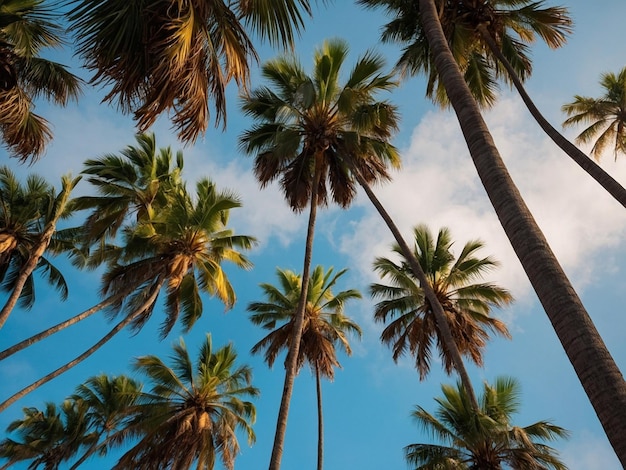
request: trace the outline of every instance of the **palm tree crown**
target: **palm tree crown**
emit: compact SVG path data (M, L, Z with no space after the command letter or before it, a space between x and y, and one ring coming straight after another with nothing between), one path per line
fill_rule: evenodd
M52 7L44 5L43 0L5 0L0 5L0 107L2 111L0 118L0 133L5 144L12 155L23 161L36 159L42 155L46 145L53 135L46 120L33 112L35 98L42 97L63 106L81 93L81 80L69 72L65 66L41 57L42 50L52 47L59 47L62 43L61 35L63 31L58 15Z
M172 366L168 367L157 356L145 356L136 360L135 368L149 379L152 386L151 390L140 395L133 420L123 432L124 436L139 437L139 442L121 457L114 469L146 470L157 468L169 468L175 470L189 469L193 466L209 470L213 468L218 454L225 468L232 470L239 447L236 435L236 430L242 430L247 436L249 443L254 442L255 436L251 426L255 419L255 406L244 398L258 396L258 390L251 385L252 372L249 366L236 366L237 354L231 344L214 351L210 335L207 335L199 350L195 367L182 340L173 347Z
M68 16L78 44L78 54L84 59L87 68L93 72L92 83L112 86L104 100L116 101L124 113L133 113L141 132L145 132L163 112L173 111L173 124L183 142L191 142L206 130L209 118L209 101L214 103L217 123L226 123L226 86L232 80L245 89L249 78L250 63L257 60L257 54L249 32L255 32L274 44L291 45L295 34L303 27L302 13L311 14L308 0L283 0L268 2L237 0L232 2L185 0L175 2L159 0L145 4L123 0L81 0L71 3L73 7Z
M380 72L384 63L382 57L369 52L359 59L344 84L339 83L340 71L348 52L347 44L339 40L325 42L315 53L313 74L309 76L294 57L286 56L267 62L262 69L262 74L274 87L260 87L243 99L243 111L260 122L241 136L241 148L247 153L256 155L254 172L262 187L279 177L286 199L294 210L301 210L311 202L312 188L316 185L318 205L327 204L329 187L331 200L343 207L347 207L356 195L356 183L350 173L358 172L369 182L388 178L386 166L399 166L399 154L387 141L397 128L398 118L395 107L384 101L374 100L376 92L391 90L396 84L391 76Z
M551 48L561 48L571 30L572 22L565 7L545 7L545 1L521 0L497 0L491 1L479 0L455 2L445 1L440 3L439 10L440 20L451 51L475 99L480 105L488 107L495 103L499 79L512 84L510 77L505 71L482 35L481 28L495 41L521 81L529 77L532 70L532 63L527 46L539 36ZM421 73L428 75L427 96L442 106L449 106L447 94L439 78L422 25L418 2L407 0L358 0L360 4L370 8L382 7L394 18L385 26L382 36L383 41L403 44L404 48L397 65L403 74L413 75Z
M542 442L567 437L567 431L547 421L540 421L524 427L514 426L511 421L512 415L519 410L519 384L512 378L498 378L493 386L485 383L478 413L471 408L467 394L459 382L456 387L448 385L442 385L443 397L434 399L438 404L438 408L434 416L418 405L411 415L423 429L444 444L412 444L405 447L406 461L416 470L432 470L445 469L468 470L474 469L489 470L502 470L506 468L534 470L543 470L547 469L566 470L565 465L559 460L557 451Z
M591 153L598 161L607 146L612 146L615 159L619 153L626 153L626 67L616 74L610 72L602 74L600 84L605 93L601 98L584 97L577 94L573 102L563 105L562 109L569 117L563 124L564 128L580 124L590 124L576 138L576 143L587 143L596 138Z
M333 267L324 272L323 266L318 266L313 270L309 283L305 314L305 322L299 352L298 363L300 367L306 362L323 376L332 379L334 375L334 367L339 366L334 345L339 344L349 355L351 350L347 337L347 333L361 334L361 328L343 313L345 303L350 299L361 298L360 293L353 289L333 293L331 289L346 271L345 269L333 275ZM252 302L247 309L253 313L250 318L253 323L273 331L253 346L252 352L256 354L263 351L266 362L271 367L280 352L288 349L293 337L294 321L301 289L301 277L290 270L276 269L280 284L280 289L270 284L260 284L267 299L267 302Z
M492 308L505 306L513 300L508 291L493 284L475 281L498 264L492 257L478 258L475 253L484 246L478 239L466 243L456 259L451 251L452 243L449 229L441 228L435 240L427 226L421 225L414 229L415 246L414 253L446 314L453 338L461 354L471 358L477 365L482 365L482 352L489 337L489 331L508 337L506 324L488 315ZM373 297L383 299L376 305L374 317L379 322L390 321L381 334L381 340L392 347L394 361L407 352L415 357L415 365L422 379L429 373L434 341L447 373L451 373L454 365L446 345L441 339L429 301L424 297L422 289L407 265L397 244L392 250L402 259L399 263L383 257L375 259L374 267L383 279L388 279L391 285L373 284L369 288Z

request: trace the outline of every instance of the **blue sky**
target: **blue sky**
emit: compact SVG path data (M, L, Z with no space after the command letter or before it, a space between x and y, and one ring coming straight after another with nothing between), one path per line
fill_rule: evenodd
M616 470L620 468L578 380L503 233L477 177L453 113L434 108L424 97L423 79L413 77L387 98L399 105L403 123L394 143L401 150L403 166L390 183L375 190L408 240L412 226L426 222L433 230L448 226L459 248L469 239L481 238L486 244L485 255L492 254L502 266L488 278L514 292L516 304L494 314L507 322L514 339L492 341L487 348L484 369L469 368L476 384L503 374L518 378L522 386L522 409L515 422L522 426L544 418L572 431L571 439L555 444L571 470ZM358 288L365 299L348 305L348 312L364 329L362 341L353 341L353 357L339 357L343 366L332 383L324 383L325 457L326 469L406 469L401 447L427 439L408 417L415 404L432 411L442 383L453 382L435 367L426 381L420 382L408 358L394 365L389 351L378 339L383 326L372 321L373 303L367 297L367 286L376 280L370 266L376 256L387 256L393 238L362 193L347 212L332 207L320 212L312 263L349 269L337 289ZM515 94L504 90L497 106L485 115L497 145L516 183L622 371L626 369L626 318L626 253L621 243L626 231L626 213L543 135ZM237 137L251 122L239 114L236 90L230 89L227 132L211 128L194 146L182 147L163 118L154 127L158 145L184 150L186 179L208 176L221 187L235 190L243 199L243 208L232 211L230 224L239 233L255 235L261 244L249 254L256 266L249 273L227 268L239 297L235 308L226 313L219 301L207 299L205 314L185 340L192 355L208 331L217 346L232 340L242 361L254 367L254 384L262 390L257 402L256 444L249 448L241 436L242 452L235 464L239 470L254 470L268 466L283 379L282 360L271 370L247 351L264 333L247 320L246 305L262 298L258 283L275 281L276 267L301 271L307 214L292 214L275 186L261 191L251 173L251 160L237 152ZM540 43L533 47L534 70L526 88L546 117L558 128L564 117L559 108L576 94L595 96L600 93L598 82L601 72L620 70L626 63L622 32L626 4L618 0L567 1L575 28L565 47L553 52ZM36 110L52 122L55 137L45 157L30 167L19 165L0 149L0 159L22 175L34 171L58 185L62 174L79 174L84 160L120 150L134 142L133 121L100 102L105 90L90 89L79 102L61 110L41 102ZM156 311L153 320L136 337L123 332L89 360L19 401L0 415L0 429L21 416L21 407L43 405L45 401L61 402L84 379L100 373L116 374L128 372L131 359L148 353L166 357L181 333L176 329L163 342L156 339L160 319ZM386 55L390 67L398 56L395 47L380 45L378 30L385 20L381 13L362 10L351 2L338 0L325 7L319 4L296 49L304 66L311 64L313 48L329 37L340 37L350 42L352 62L370 47ZM2 399L66 362L101 337L110 327L98 316L0 363ZM0 334L0 349L97 303L98 273L77 273L60 260L70 284L71 299L61 304L52 292L38 290L37 304L30 312L16 310ZM315 383L309 369L303 369L296 381L289 419L283 464L284 470L314 468L316 455ZM626 184L626 157L616 162L609 153L600 162L621 184ZM116 457L92 461L82 468L108 469ZM262 60L276 56L276 51L261 47ZM75 195L90 189L81 182Z

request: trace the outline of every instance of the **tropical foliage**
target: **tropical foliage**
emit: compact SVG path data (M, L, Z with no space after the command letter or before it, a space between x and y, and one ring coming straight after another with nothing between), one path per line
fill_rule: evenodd
M150 381L151 390L139 395L139 403L132 420L123 432L124 436L135 436L139 439L138 443L122 456L114 469L140 469L169 468L177 470L195 468L212 469L218 456L225 468L232 470L239 447L236 431L241 430L247 437L250 445L254 442L255 436L251 426L255 420L256 412L253 403L246 399L258 396L258 390L251 385L252 374L250 367L236 365L237 355L231 343L215 351L212 344L211 336L207 335L201 346L194 366L183 340L173 346L172 365L168 366L155 356L138 357L134 367Z
M414 255L418 260L445 313L452 335L460 353L479 365L483 364L483 351L491 332L507 337L509 333L503 322L489 315L492 309L505 306L511 302L512 296L508 291L492 283L475 282L499 264L491 257L478 258L477 253L484 245L480 240L469 241L463 247L456 258L452 251L452 240L448 228L441 228L435 238L426 225L414 227ZM424 295L422 288L407 265L399 248L396 244L392 251L401 258L399 263L383 256L375 260L374 269L383 279L389 281L390 285L375 283L370 286L371 296L382 300L376 304L374 317L377 322L389 322L381 334L381 340L392 348L394 362L406 353L412 355L421 379L425 378L430 369L434 346L448 375L455 369L448 346L442 341L430 302Z
M587 97L576 95L573 102L563 105L562 110L570 117L563 123L564 127L570 127L582 124L589 124L576 138L576 142L582 144L594 141L591 153L598 161L606 148L612 148L616 160L619 153L626 153L626 66L616 74L608 72L601 75L600 84L605 93L599 98Z
M416 470L466 469L501 470L508 468L534 470L548 469L565 470L565 466L559 458L557 451L544 443L569 436L567 431L547 421L541 421L522 427L513 425L512 416L519 411L519 385L515 379L499 377L492 386L485 382L480 400L480 410L477 414L472 408L468 397L460 383L456 386L442 385L443 397L435 398L438 407L434 415L417 405L412 415L417 424L441 444L412 444L405 447L406 461Z
M63 29L61 25L59 13L42 0L4 0L0 5L0 107L3 111L0 115L0 132L3 142L12 156L16 157L23 161L34 161L43 154L52 134L49 124L43 117L34 113L34 100L41 97L60 105L66 105L69 101L78 97L81 92L81 80L73 74L63 65L42 57L42 52L49 48L57 48L61 46Z

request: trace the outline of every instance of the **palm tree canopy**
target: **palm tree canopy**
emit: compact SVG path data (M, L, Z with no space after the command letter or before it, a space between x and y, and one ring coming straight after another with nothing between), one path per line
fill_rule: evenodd
M249 250L256 242L253 237L235 234L227 225L230 209L240 207L240 200L229 190L220 191L214 183L206 178L197 182L195 195L182 186L170 197L167 209L161 210L152 220L141 220L124 228L124 243L120 248L106 250L111 259L103 278L102 295L112 295L124 291L131 285L140 287L134 294L110 307L115 314L123 307L132 311L144 302L153 288L164 278L166 283L165 316L161 329L162 337L167 336L182 312L181 320L184 331L189 331L203 313L202 292L217 297L229 309L234 305L236 298L234 289L221 265L225 260L240 268L249 269L252 265L246 256L238 250ZM152 306L133 322L134 329L140 329L152 314Z
M591 153L598 161L606 147L612 145L615 159L619 153L626 153L626 66L617 74L609 72L601 75L600 84L605 94L599 98L593 98L576 95L573 102L563 105L561 110L569 116L563 124L564 128L582 124L590 124L576 138L577 143L588 143L595 139Z
M382 57L370 51L359 58L343 84L339 82L341 69L348 55L348 45L339 39L326 42L315 51L313 72L309 76L294 56L286 55L265 63L262 68L262 75L270 84L254 90L242 99L242 110L257 121L253 128L242 134L239 145L245 153L255 155L254 172L262 187L277 179L292 209L300 211L310 203L313 185L317 184L318 198L314 203L322 205L327 203L329 190L333 201L343 207L347 207L356 195L356 185L353 175L357 171L368 182L389 178L387 167L399 167L399 153L388 141L399 125L396 107L385 101L376 101L375 96L378 92L391 90L396 84L391 75L382 72L384 62Z
M78 54L83 59L88 70L93 71L92 83L111 87L104 101L116 101L123 112L133 113L140 132L146 131L163 112L173 112L173 125L183 142L192 142L206 130L209 118L209 100L214 104L217 124L226 122L226 86L232 80L245 89L249 80L250 63L257 60L257 55L250 33L257 33L274 44L291 45L294 37L304 25L303 14L311 14L308 0L253 1L237 0L233 2L186 0L175 2L161 0L148 3L122 0L78 0L68 2L72 8L68 15L78 46Z
M481 34L481 27L490 35L522 81L529 77L532 71L532 64L528 45L539 37L551 48L561 47L571 31L572 21L565 7L546 7L544 0L497 0L491 1L480 0L458 2L438 1L439 17L451 51L476 101L482 106L489 107L495 103L499 79L511 84L509 76L490 50ZM428 75L427 96L441 106L448 106L449 102L443 85L439 80L432 55L422 27L418 2L410 0L358 0L358 3L368 8L383 8L393 20L386 24L382 33L382 41L399 43L404 46L396 67L405 75L415 75L421 73Z
M511 420L512 415L519 411L519 383L511 378L499 377L492 386L485 382L478 413L472 409L466 391L459 382L456 386L442 385L443 397L435 398L438 408L434 415L427 412L423 407L417 406L412 414L413 418L422 429L443 444L412 444L405 447L405 457L411 468L422 470L451 469L461 470L465 469L500 470L507 468L537 470L547 469L566 470L566 466L560 461L557 451L544 443L569 436L566 430L547 421L540 421L524 427L514 426Z
M94 186L100 196L84 196L74 199L74 210L92 210L84 225L85 234L89 244L105 238L114 237L123 225L130 222L129 217L134 214L136 220L150 219L158 212L164 210L168 204L168 198L182 183L181 174L184 163L183 153L179 150L174 157L169 147L157 149L156 140L154 133L136 135L137 146L128 145L120 154L108 154L96 159L85 160L83 174L87 176L87 181Z
M499 265L492 257L478 257L477 252L484 246L480 240L466 242L456 259L451 250L453 244L449 230L442 227L435 238L426 225L420 225L414 228L414 253L440 302L447 317L453 338L460 352L478 365L482 365L482 352L492 332L509 338L508 330L503 322L490 316L491 309L502 307L512 302L512 296L508 291L491 283L479 282L483 275ZM375 306L374 318L378 322L389 322L381 334L381 340L392 347L394 361L408 352L415 357L415 365L422 379L429 373L434 342L447 374L451 373L454 366L450 354L441 338L430 303L425 297L419 283L408 266L398 245L394 245L393 252L400 258L399 263L384 257L376 258L373 269L384 279L388 280L389 285L375 283L370 286L370 292L373 298L383 299Z
M59 192L39 175L30 174L22 184L9 167L3 166L0 170L0 276L1 288L6 291L12 291L23 267L40 241L49 224L56 224L57 220L69 217L72 213L71 204L67 197L79 180L66 177L62 178L62 190ZM62 273L45 257L41 257L36 268L48 283L59 291L63 300L67 298L68 288ZM46 252L57 255L72 246L72 242L65 232L56 230ZM20 305L25 308L31 308L35 300L35 288L34 279L31 273L20 295Z
M250 444L256 439L252 427L255 420L255 406L245 399L257 397L259 390L251 385L252 371L248 366L236 366L237 354L231 344L215 350L212 344L211 335L207 335L199 350L195 366L192 362L183 339L174 346L169 367L156 356L145 356L136 360L135 368L150 381L151 390L140 395L133 420L123 432L123 436L139 438L139 442L121 457L114 469L146 470L157 468L169 468L175 470L190 469L194 464L197 468L212 469L218 453L225 468L232 470L239 447L236 430L244 431Z
M357 324L343 313L346 302L352 299L361 298L361 294L353 289L333 293L332 289L347 270L341 270L335 274L332 267L325 272L323 266L317 266L311 274L307 296L303 332L299 351L298 364L299 368L306 362L313 368L318 368L321 375L332 380L334 376L334 367L340 366L336 356L335 345L339 345L347 354L352 354L347 336L349 332L361 336L361 329ZM277 269L280 288L270 284L260 284L266 298L266 302L253 302L249 304L248 311L253 312L249 319L255 324L272 331L252 347L252 353L256 354L265 351L264 356L270 368L280 352L288 349L293 337L295 317L301 290L301 276L289 270Z
M83 446L89 446L95 437L88 432L87 408L83 403L67 400L59 407L52 403L47 403L44 411L33 408L24 408L24 418L12 422L7 429L8 433L15 432L19 435L19 441L7 438L0 443L0 457L7 458L10 463L14 463L22 461L31 461L28 469L35 469L41 467L45 470L57 470L62 463L74 457Z
M33 112L33 100L42 97L63 106L80 95L82 82L63 65L41 57L40 53L46 48L62 46L62 29L58 12L40 0L5 0L0 5L0 106L3 111L0 117L0 132L5 145L11 154L23 161L38 159L43 153L46 145L53 135L46 120Z

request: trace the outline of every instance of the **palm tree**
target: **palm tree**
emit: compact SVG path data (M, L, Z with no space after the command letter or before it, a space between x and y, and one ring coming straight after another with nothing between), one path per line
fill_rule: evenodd
M85 383L78 386L75 393L70 399L84 403L87 407L86 417L89 428L95 437L92 443L79 459L71 466L72 470L77 468L96 452L103 456L111 446L116 443L114 437L117 432L122 430L132 415L133 407L136 403L142 386L136 381L123 375L112 377L103 374L89 378Z
M61 46L63 28L53 7L46 6L42 0L5 0L0 5L0 107L3 111L0 117L0 134L11 155L18 158L22 161L35 160L44 153L47 142L52 138L52 133L46 120L33 112L35 98L43 97L60 105L66 105L70 100L79 97L81 90L81 80L69 72L65 66L41 57L41 52L47 48Z
M0 279L3 289L10 293L0 312L0 329L4 324L19 299L23 307L31 308L35 298L33 271L38 270L47 278L48 282L59 290L63 299L67 297L67 286L62 275L44 255L47 251L55 253L53 239L57 233L57 224L59 220L70 216L72 212L70 194L80 178L72 179L68 176L62 178L62 188L59 193L42 178L36 175L30 175L24 184L20 183L11 170L7 167L0 167Z
M470 90L480 105L489 107L496 101L497 79L501 78L516 88L531 114L547 135L573 160L619 202L626 208L626 189L553 127L541 113L525 90L522 82L531 75L532 63L528 53L528 44L540 36L550 48L561 48L571 30L571 20L565 7L544 7L544 2L527 0L516 1L504 0L482 1L445 2L438 10L441 23L450 48ZM405 44L402 56L398 62L398 68L406 74L426 73L429 78L426 95L443 106L449 106L449 101L442 82L438 76L429 44L422 28L418 4L410 0L359 0L367 7L384 7L395 18L384 27L383 41L393 41Z
M540 421L524 427L514 426L511 421L512 415L519 411L519 385L515 379L499 377L493 386L485 383L480 403L480 412L476 413L471 407L469 398L460 383L455 387L448 385L442 385L443 397L435 398L438 406L434 416L418 405L412 414L415 421L428 433L443 444L412 444L405 447L406 460L412 468L424 470L447 469L462 469L501 470L505 468L522 469L545 469L566 470L566 466L560 461L557 451L542 442L567 437L568 431L547 421Z
M315 373L318 411L318 470L323 469L323 426L321 376L330 380L334 379L334 368L340 365L337 359L335 345L339 344L347 354L352 354L346 333L356 333L360 338L361 328L343 313L345 303L350 299L361 298L360 292L352 289L334 294L331 290L339 279L347 270L342 270L333 276L333 268L329 268L325 274L322 266L317 266L313 271L309 281L304 324L298 358L298 370L306 361ZM269 284L260 284L267 300L266 302L252 302L247 309L252 312L251 321L255 324L272 331L252 347L252 354L264 352L265 361L271 368L279 353L288 349L294 335L295 320L301 289L301 276L287 270L276 269L281 289Z
M227 226L230 209L241 206L239 201L230 191L218 191L214 183L208 180L202 180L197 183L195 198L183 187L171 198L167 211L162 211L152 220L143 220L125 228L125 244L115 251L103 276L102 294L115 300L108 307L112 317L123 312L123 318L110 331L91 347L71 361L16 393L0 404L0 411L33 390L63 373L87 358L128 325L135 331L142 328L151 316L162 288L166 286L165 315L161 328L161 338L167 336L182 314L181 323L184 332L188 332L203 313L202 292L217 297L228 309L233 306L236 298L234 290L221 265L225 261L232 262L238 267L248 269L252 263L237 249L250 249L255 242L254 238L243 235L236 235ZM128 292L128 286L134 286L131 296L119 294Z
M131 422L122 432L122 437L139 437L139 442L122 456L114 468L140 470L159 468L169 468L176 470L194 468L213 469L218 454L225 468L232 470L239 447L236 431L241 429L247 436L250 445L254 442L255 436L251 426L255 420L255 406L245 398L258 396L258 390L251 385L252 371L248 366L236 366L237 355L231 343L217 350L213 349L211 336L207 334L194 367L183 340L173 347L172 364L170 368L155 356L144 356L135 360L135 368L151 382L152 387L150 392L140 394L135 416Z
M82 174L87 176L86 180L96 188L99 196L82 196L75 199L74 204L75 210L91 210L84 225L85 237L91 243L115 237L119 229L134 216L136 221L152 219L157 212L166 208L169 196L182 184L181 175L184 163L182 151L178 151L174 157L169 147L157 149L155 133L136 134L137 145L129 145L119 154L107 154L99 158L85 160Z
M41 411L36 408L24 408L24 418L12 422L7 429L8 432L16 432L19 436L19 441L7 438L0 442L0 457L8 458L8 463L1 468L6 468L18 462L31 461L28 469L36 469L41 466L44 470L57 470L63 462L70 461L83 446L89 446L95 437L88 432L88 426L86 416L87 408L83 403L67 400L59 407L52 403L47 403L45 409Z
M309 210L300 302L294 323L294 334L287 360L287 368L269 470L279 470L290 399L297 368L297 362L304 321L305 303L309 282L313 236L318 205L325 205L329 197L342 207L347 207L356 195L356 181L370 182L388 178L387 165L399 166L399 154L387 141L397 127L398 118L395 107L384 101L375 101L376 92L389 90L396 85L391 76L382 72L384 62L381 56L368 52L358 59L343 85L339 83L340 71L349 50L343 40L326 41L315 53L313 72L309 77L294 56L283 56L268 62L262 68L262 75L276 88L262 87L252 91L250 95L243 98L242 110L259 122L253 128L243 134L240 141L242 150L249 154L256 154L254 172L262 187L277 179L289 204L294 211L301 212L308 204Z
M490 133L451 53L441 26L433 0L419 0L420 14L425 33L439 74L458 119L474 164L506 234L546 312L577 375L621 463L626 466L626 435L623 431L623 425L626 421L626 382L579 298L550 248L546 240L512 180L501 158Z
M476 365L483 366L482 353L491 332L510 338L506 324L488 315L493 307L500 308L512 302L512 295L506 290L493 284L479 281L482 276L499 264L491 257L478 258L477 253L485 245L479 240L469 241L464 245L456 259L451 250L453 244L449 230L445 228L439 229L436 239L425 224L414 228L414 254L423 268L427 278L445 312L456 345L460 353L472 360ZM387 279L391 285L372 284L370 290L372 297L382 299L375 307L374 319L379 322L389 322L381 334L381 341L392 348L394 362L407 352L414 356L415 366L420 375L420 379L424 379L430 370L433 346L436 346L445 371L449 374L456 368L446 343L442 341L430 302L424 295L422 287L408 266L399 247L395 245L392 252L400 257L401 262L395 262L388 258L378 257L374 263L374 269L383 279Z
M66 2L72 7L67 16L77 41L77 54L84 59L86 68L93 72L91 83L111 87L104 100L116 103L123 112L132 113L141 132L146 131L163 112L173 112L173 124L183 142L191 142L206 130L209 118L209 100L215 105L215 124L226 123L226 86L232 80L245 90L249 80L251 62L257 60L257 54L249 33L253 32L274 44L291 45L294 37L304 27L303 14L311 15L311 9L307 0L285 0L266 2L237 0L233 2L187 0L176 2L161 0L148 4L132 3L122 0L82 0Z
M590 142L597 136L591 151L596 160L600 159L604 149L612 145L615 159L619 153L626 153L626 66L617 75L610 72L601 75L600 84L605 93L602 97L597 99L576 95L573 102L563 105L561 110L570 117L562 124L565 128L583 123L589 125L576 137L576 142L581 144Z

